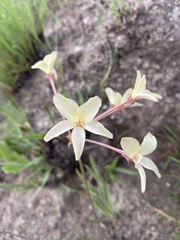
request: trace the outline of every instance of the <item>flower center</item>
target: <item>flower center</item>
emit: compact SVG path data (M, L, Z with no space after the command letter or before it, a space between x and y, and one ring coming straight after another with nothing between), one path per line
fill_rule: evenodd
M79 119L78 120L76 123L76 126L83 126L84 122L83 120Z

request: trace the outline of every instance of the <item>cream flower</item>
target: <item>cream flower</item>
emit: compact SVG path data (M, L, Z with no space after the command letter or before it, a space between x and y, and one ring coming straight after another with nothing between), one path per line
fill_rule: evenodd
M39 69L46 73L48 76L48 74L52 74L54 77L54 79L57 79L57 74L55 68L54 70L54 65L57 57L57 53L58 52L54 51L50 54L46 55L43 59L44 60L39 61L32 66L30 67L33 69Z
M134 100L143 99L147 99L156 102L159 100L157 99L162 99L162 97L161 95L150 91L146 89L146 78L144 74L142 77L140 71L137 71L137 75L134 87L133 89L131 88L130 87L127 91L131 96Z
M111 105L114 106L115 106L123 102L129 94L129 89L122 95L118 92L116 92L112 89L108 87L105 90L105 92ZM131 104L130 107L142 106L142 104L138 103L133 103L135 104ZM127 105L128 107L128 104Z
M112 89L108 87L105 89L105 92L111 105L119 105L117 104L121 103L122 99L122 95L118 92L116 92Z
M80 106L74 101L68 98L63 97L62 95L58 93L53 98L54 104L61 114L66 120L61 121L48 131L44 138L46 142L72 129L71 139L75 155L76 160L79 160L82 154L85 142L85 130L89 131L95 134L101 135L110 138L114 137L102 124L94 120L93 120L97 113L102 103L100 98L96 96L91 98L85 103Z
M130 137L126 137L122 138L120 143L128 159L130 159L134 162L135 166L135 167L139 172L141 180L141 189L142 193L145 192L146 188L146 175L144 169L145 168L151 170L156 174L159 179L161 176L157 167L152 160L146 157L143 157L151 153L156 149L157 145L157 141L155 137L149 132L144 138L142 143L141 144L135 139Z

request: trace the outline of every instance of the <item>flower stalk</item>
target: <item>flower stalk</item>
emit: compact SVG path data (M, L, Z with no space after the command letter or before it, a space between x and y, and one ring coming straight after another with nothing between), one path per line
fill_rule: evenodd
M104 236L104 233L101 228L100 226L101 226L99 219L96 213L95 209L90 193L86 177L84 168L81 158L80 158L78 162L79 162L80 169L83 176L85 187L87 196L88 196L90 203L92 207L93 213L94 215L100 231Z
M54 95L58 94L57 93L56 86L55 85L54 78L52 74L48 74L47 77L49 81L53 91Z
M126 106L127 108L126 104L129 105L133 104L134 100L133 102L130 96L128 96L124 101L117 105L111 108L110 108L103 113L96 117L95 120L98 121L102 120L103 119L108 116L112 115L112 114L125 108Z
M128 157L127 157L125 152L122 150L111 146L107 144L105 144L101 142L96 141L88 139L86 139L86 143L87 142L101 146L111 150L118 153L125 158L126 158L127 161L129 162L129 161Z

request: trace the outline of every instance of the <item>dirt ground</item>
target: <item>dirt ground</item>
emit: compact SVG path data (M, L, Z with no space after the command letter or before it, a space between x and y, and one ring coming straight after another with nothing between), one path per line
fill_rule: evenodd
M93 1L80 0L70 3L62 8L58 8L54 0L51 6L59 20L49 19L45 31L45 37L53 44L53 49L58 51L58 61L56 67L59 77L56 85L60 92L62 83L69 97L78 100L78 95L81 91L85 99L98 94L103 100L102 109L106 109L108 102L103 90L104 85L109 86L122 93L134 83L137 69L146 74L148 89L163 95L163 100L157 103L147 101L143 102L144 106L140 108L126 110L104 121L105 126L117 135L113 141L103 140L119 148L119 142L122 135L131 136L140 139L149 131L156 135L160 143L156 152L152 158L158 166L163 177L159 180L155 178L152 172L147 172L147 190L145 194L140 194L140 181L139 176L130 176L119 174L119 178L123 184L117 182L109 185L115 209L118 213L114 228L111 222L99 214L100 221L105 225L104 238L99 232L97 226L92 220L92 209L84 194L75 192L71 190L74 180L79 184L71 170L66 171L66 180L59 180L61 186L53 185L43 188L34 199L34 189L27 192L14 191L6 189L0 189L0 239L9 240L29 239L36 240L63 240L67 239L76 240L88 239L115 240L172 240L179 230L178 225L168 216L164 217L160 214L164 212L177 219L180 214L180 210L177 206L177 201L172 201L170 196L173 192L177 194L176 181L169 172L177 167L171 163L169 171L163 169L168 157L165 153L169 144L163 141L163 137L160 128L163 123L177 126L180 121L180 79L180 5L178 0L165 1L145 0L138 5L131 3L132 14L122 11L120 19L114 19L110 13L103 12ZM34 71L29 79L24 79L23 83L15 93L16 98L20 105L26 112L35 130L41 133L46 132L53 126L45 109L45 105L49 108L57 123L60 117L52 103L53 92L41 71ZM100 166L114 158L117 154L95 147L91 147L86 144L84 160L91 152ZM54 155L52 164L60 154L60 159L67 159L67 167L72 166L73 156L72 150L66 155L67 147L64 143L59 145L55 139ZM22 182L27 173L8 177L1 173L1 179L6 182ZM124 161L119 165L134 170L132 166ZM56 177L63 172L60 162ZM94 136L89 137L100 140L101 138ZM107 8L104 1L96 1L102 3ZM78 166L73 162L73 169ZM86 233L93 237L87 238Z

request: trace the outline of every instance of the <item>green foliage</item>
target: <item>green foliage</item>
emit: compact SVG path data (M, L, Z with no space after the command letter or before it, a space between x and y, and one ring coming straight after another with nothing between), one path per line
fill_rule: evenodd
M76 239L91 240L100 240L100 239L96 237L91 235L91 234L86 232L82 227L79 226L77 227L76 228L72 230L61 239L64 240L69 240ZM75 231L77 236L78 235L75 239L74 237Z
M178 129L176 129L172 126L171 126L164 124L162 127L163 134L163 138L162 142L159 143L162 144L164 151L164 145L166 145L167 143L166 150L167 148L166 157L166 162L164 166L164 170L168 170L170 178L175 179L175 183L169 187L169 197L168 195L169 200L173 203L171 207L172 207L172 211L175 215L177 212L177 206L180 200L179 187L180 189L180 173L179 175L180 169L180 133Z
M78 90L77 92L78 98L78 104L81 105L85 103L85 99L81 91Z
M120 173L125 174L131 176L138 175L137 171L133 171L125 168L119 167L118 168L119 156L118 156L116 157L115 157L113 161L109 164L105 166L105 168L106 174L109 180L113 182L118 181L118 178L117 173Z
M107 39L106 42L106 43L109 54L109 61L107 69L102 79L100 84L101 92L104 92L106 86L107 80L108 80L112 70L114 62L114 55L112 47L111 47L109 42L108 41Z
M2 164L2 170L6 173L15 173L24 169L22 168L26 168L25 167L29 162L27 158L25 156L14 151L4 143L0 143L0 159L5 159L7 162L0 163L1 166Z
M28 0L24 1L20 0L1 0L0 3L0 83L7 84L14 87L21 74L26 72L30 70L31 63L33 63L37 58L37 49L43 44L39 36L42 35L45 16L47 5L47 0Z
M88 166L86 166L87 171L90 176L89 178L94 181L88 181L88 186L93 203L98 210L105 216L113 221L115 217L115 211L113 203L106 183L103 177L98 169L97 164L96 166L95 161L91 155L90 157L90 167ZM81 180L83 181L83 176L78 171L77 173L78 175ZM95 184L92 183L95 182Z
M179 168L180 160L180 141L179 132L173 129L174 128L167 125L163 125L162 128L163 133L165 137L165 140L161 143L164 144L164 141L167 141L169 146L168 153L167 161L166 162L164 166L164 169L168 169L167 168L171 162L175 162L173 163L177 164L177 168Z
M171 234L172 240L179 240L180 238L180 232L174 232L176 233L173 233ZM178 231L178 229L176 230Z
M36 134L30 124L25 113L17 105L13 98L9 95L7 95L8 99L6 102L0 102L0 118L2 118L0 125L0 166L3 172L7 174L10 173L17 173L22 171L26 169L30 169L34 173L28 176L28 182L32 184L39 185L44 185L47 181L49 177L52 167L44 161L45 157L45 153L41 141L43 134ZM42 176L39 182L34 180L36 175ZM4 187L6 186L4 183Z
M96 3L97 6L104 12L108 14L110 13L114 20L115 24L116 24L122 21L121 20L122 13L126 15L128 15L132 13L132 7L131 9L130 5L127 0L106 0L104 1L108 8L102 5L104 4L102 4ZM135 4L136 3L140 2L140 0L135 0ZM112 11L109 11L110 10Z

